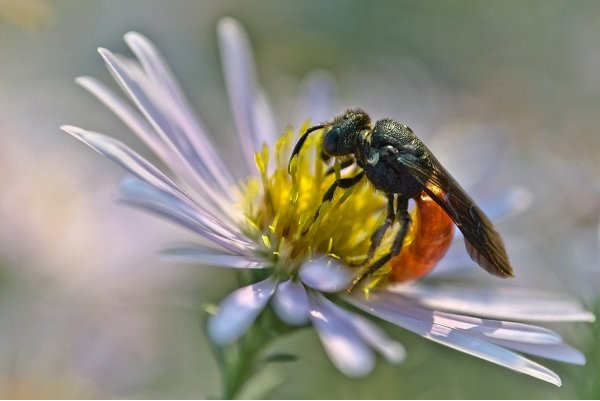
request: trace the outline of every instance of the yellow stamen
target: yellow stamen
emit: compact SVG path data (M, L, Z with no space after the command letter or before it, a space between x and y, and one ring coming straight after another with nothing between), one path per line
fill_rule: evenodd
M322 135L317 132L308 137L301 151L291 162L288 169L289 156L296 139L291 130L286 130L273 147L272 152L265 146L254 155L259 177L251 177L243 184L240 203L246 218L245 232L257 241L261 241L274 256L274 266L279 266L288 274L293 275L301 264L315 255L327 255L352 265L365 259L373 232L385 219L386 201L382 195L376 192L366 180L347 190L338 189L332 201L322 203L323 195L335 180L342 177L340 162L335 160L334 174L324 174L329 167L321 160ZM388 251L395 229L389 231L382 241L382 246L376 251L375 258ZM383 279L389 272L389 268L378 275L377 281ZM343 176L351 176L357 173L351 167L348 172L344 171ZM299 129L301 134L308 126L308 121ZM268 166L271 159L272 172Z
M266 235L262 235L262 240L265 246L269 249L271 249L271 244L269 239Z

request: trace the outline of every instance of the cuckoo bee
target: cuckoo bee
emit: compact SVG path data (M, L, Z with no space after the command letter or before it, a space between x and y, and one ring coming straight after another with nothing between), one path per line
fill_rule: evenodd
M343 160L342 167L357 165L360 171L352 177L337 179L324 194L322 202L331 201L337 188L350 188L366 177L373 186L387 197L387 215L382 225L373 232L363 270L355 277L347 291L349 292L363 280L389 262L392 267L392 279L405 280L420 277L433 268L450 245L454 224L462 232L467 252L476 263L491 274L505 278L514 276L502 239L488 218L459 184L408 126L390 119L382 119L373 124L368 114L361 110L349 110L330 122L311 127L300 137L293 150L290 162L299 152L310 133L319 130L323 130L322 155L325 159L333 157ZM403 243L411 224L411 218L407 208L409 199L415 199L420 220L420 227L415 240L404 250ZM386 232L397 221L400 226L387 253L373 261L376 250L380 245Z

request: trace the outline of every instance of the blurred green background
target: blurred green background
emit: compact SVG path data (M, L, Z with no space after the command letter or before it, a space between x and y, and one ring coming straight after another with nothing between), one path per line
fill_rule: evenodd
M154 254L163 244L192 237L187 233L153 218L113 204L121 171L57 129L65 122L111 134L151 157L117 119L72 82L79 75L93 75L114 86L95 49L100 46L129 55L121 35L133 29L149 37L161 50L218 143L228 152L235 146L234 126L226 99L214 28L223 15L238 18L249 32L255 53L259 78L273 101L280 129L297 122L292 113L302 77L316 68L327 69L337 82L337 110L360 106L376 117L388 116L405 122L424 138L447 130L451 143L466 129L486 138L502 138L503 157L487 184L488 192L514 184L528 187L534 195L534 206L521 217L502 223L501 230L512 234L513 263L520 275L513 285L546 288L577 296L600 315L599 217L600 213L600 2L594 1L168 1L88 1L0 0L0 385L1 398L207 398L219 395L218 372L202 330L202 303L217 302L236 285L231 271L168 265ZM409 359L397 367L382 361L368 379L347 380L332 367L312 330L301 330L275 343L271 349L299 353L300 359L265 372L246 396L262 395L260 385L283 381L268 398L600 398L600 329L598 325L575 324L555 327L589 356L584 368L544 362L563 377L562 389L447 349L390 326L388 332L405 344Z

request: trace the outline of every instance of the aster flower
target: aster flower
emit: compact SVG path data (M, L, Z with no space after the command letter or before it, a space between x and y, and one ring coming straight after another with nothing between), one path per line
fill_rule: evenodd
M403 361L406 350L376 325L380 318L443 345L560 386L561 382L555 373L521 353L580 365L586 361L580 352L564 343L558 332L521 322L591 321L594 317L574 301L551 294L511 288L478 288L429 284L425 281L402 284L374 285L386 279L385 270L373 280L367 297L358 291L349 297L343 293L357 272L349 266L364 257L369 246L369 237L384 217L385 201L364 181L321 206L323 192L339 174L326 174L326 167L319 157L320 145L319 136L309 138L288 174L289 155L297 134L306 130L307 122L296 132L289 128L278 139L269 103L256 82L249 42L239 23L227 18L220 22L218 28L225 78L246 170L233 173L223 160L155 47L139 33L127 33L124 38L138 60L130 60L104 49L98 49L108 68L138 111L92 77L77 78L77 82L107 105L168 167L173 179L121 142L106 136L69 125L61 128L130 172L121 185L123 202L165 218L198 234L202 241L165 251L165 255L178 260L245 271L246 284L235 290L213 309L207 325L208 338L221 350L251 335L261 317L268 316L269 324L283 332L310 324L316 331L332 363L348 377L362 377L374 368L376 352L394 364ZM495 198L493 205L483 205L490 217L502 217L523 204L523 190L516 189ZM243 382L250 365L246 364L224 380ZM380 252L390 247L391 236L385 237ZM318 91L314 104L323 104L323 91ZM322 83L328 79L321 73L312 77ZM311 225L312 217L320 206L319 218ZM223 360L228 357L222 352L218 355ZM225 394L231 397L236 389Z

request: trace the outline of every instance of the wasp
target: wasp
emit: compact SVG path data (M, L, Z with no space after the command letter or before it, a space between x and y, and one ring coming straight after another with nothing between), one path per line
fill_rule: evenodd
M351 292L358 284L389 262L392 268L392 278L403 280L420 277L428 272L445 253L450 244L455 224L462 233L466 249L472 260L491 274L505 278L514 276L502 239L489 219L473 200L408 126L390 119L382 119L373 124L368 114L359 109L347 111L330 122L310 127L299 139L293 150L290 161L299 153L309 134L323 129L322 156L324 160L334 157L342 161L341 167L359 166L359 172L353 176L335 180L325 193L321 202L331 201L337 188L348 189L366 177L375 188L387 197L386 219L372 234L363 269L353 280L346 292ZM420 227L408 249L403 249L403 244L412 222L408 207L409 199L415 199ZM390 250L376 260L372 260L387 231L395 222L399 222L399 228L393 239Z

